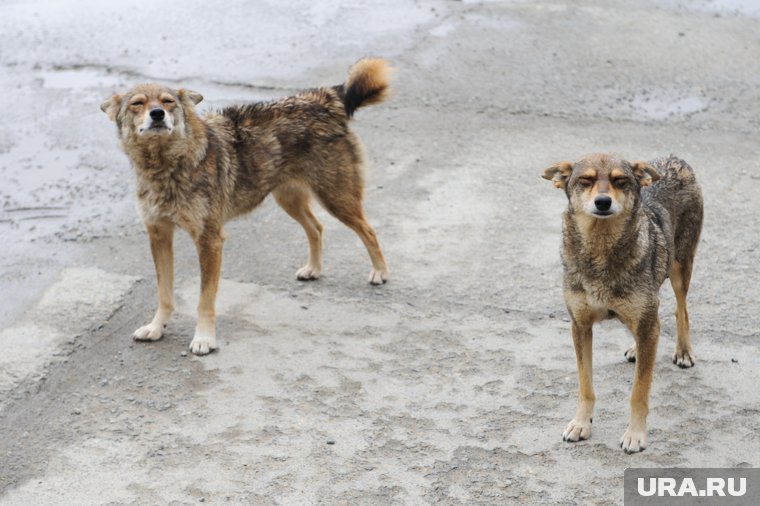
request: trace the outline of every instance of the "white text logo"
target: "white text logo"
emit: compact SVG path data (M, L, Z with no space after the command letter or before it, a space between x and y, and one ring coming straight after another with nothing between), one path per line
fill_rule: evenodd
M746 493L746 478L706 478L706 488L698 489L692 478L682 478L679 485L678 479L668 477L650 478L644 478L638 477L638 495L647 497L651 496L692 497L742 496Z

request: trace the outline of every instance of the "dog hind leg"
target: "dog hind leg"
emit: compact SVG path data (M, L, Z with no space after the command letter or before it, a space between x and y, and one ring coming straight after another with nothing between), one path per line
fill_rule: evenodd
M634 344L624 352L624 355L626 359L630 362L635 362L636 360L636 344L634 341Z
M296 272L296 279L304 281L319 279L322 268L322 240L323 226L313 214L309 206L310 190L297 184L286 184L276 189L273 193L278 204L296 221L302 226L307 236L309 244L309 258L307 264Z
M153 319L149 324L139 328L134 332L133 337L136 341L154 341L160 339L163 335L163 331L173 311L173 242L174 224L168 221L147 225L152 255L154 261L157 279L158 303L158 308Z
M364 214L361 197L362 193L361 188L347 188L348 191L326 192L322 187L316 190L321 203L330 213L355 232L363 242L370 256L373 268L369 277L369 282L374 285L384 284L389 278L389 271L378 242L375 231L367 221Z
M691 368L695 363L695 358L692 349L690 335L689 318L687 309L686 298L690 283L692 264L692 260L681 263L677 261L674 262L669 274L671 285L675 294L677 306L676 311L677 333L677 340L672 360L674 364L682 368Z

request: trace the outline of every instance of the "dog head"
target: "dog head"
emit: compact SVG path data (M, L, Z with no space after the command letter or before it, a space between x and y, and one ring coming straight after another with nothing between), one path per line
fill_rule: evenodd
M111 120L115 121L120 134L123 140L134 138L144 139L169 137L173 135L184 136L185 119L188 112L192 112L196 104L200 103L203 98L199 93L184 89L176 90L157 84L141 84L123 94L116 94L101 104L101 108Z
M660 179L656 170L646 162L629 162L613 155L603 154L593 154L585 157L575 163L562 162L546 169L542 177L553 182L555 187L564 190L574 211L599 219L610 219L630 212L639 197L640 189Z

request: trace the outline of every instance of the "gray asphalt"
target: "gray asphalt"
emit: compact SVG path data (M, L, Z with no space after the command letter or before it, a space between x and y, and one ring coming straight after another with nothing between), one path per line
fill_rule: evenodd
M7 2L0 20L0 88L6 97L0 131L0 326L0 504L368 504L621 504L627 467L760 467L760 311L758 204L760 109L760 7L743 0L547 1L439 1L232 3L213 5L195 0L145 4L45 1ZM111 94L147 80L199 90L205 97L200 109L287 95L300 88L341 82L352 62L367 55L387 57L397 70L389 102L359 111L353 126L364 143L368 162L366 208L391 269L391 282L377 289L366 284L370 263L357 236L323 212L318 213L326 228L324 276L318 282L298 283L293 276L308 254L304 232L269 199L252 215L229 223L218 306L220 351L203 358L188 353L199 281L194 246L182 233L176 240L177 312L161 342L133 343L131 333L153 316L155 284L147 239L133 206L134 175L99 104ZM632 339L620 325L609 321L595 329L595 379L598 401L591 440L575 444L562 443L561 432L574 413L577 391L575 361L561 290L560 219L566 198L539 176L547 165L595 151L614 151L635 160L675 153L694 166L705 196L705 224L688 301L697 367L682 371L669 362L675 336L674 299L667 284L661 291L662 330L649 415L649 447L642 454L626 455L617 447L627 421L633 368L622 356Z

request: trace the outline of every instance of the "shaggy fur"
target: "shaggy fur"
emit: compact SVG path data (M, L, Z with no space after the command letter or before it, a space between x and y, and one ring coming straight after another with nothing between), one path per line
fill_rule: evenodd
M677 341L672 361L682 368L694 366L686 301L694 258L702 226L703 200L692 169L685 161L675 157L630 163L614 155L599 154L589 156L575 163L565 162L546 168L543 177L565 191L569 204L564 216L562 257L564 266L564 297L572 322L572 333L576 354L580 388L578 410L563 434L564 441L576 441L589 438L595 398L592 382L592 324L603 319L617 318L629 328L635 339L634 345L624 355L636 363L631 401L631 419L621 441L622 448L629 453L642 451L647 445L646 426L649 394L660 327L658 315L660 285L669 277L677 300Z
M159 340L173 309L173 233L176 226L188 231L197 246L201 268L201 291L195 335L190 346L193 353L201 355L216 349L214 304L219 278L224 235L223 225L227 220L252 211L271 192L282 208L304 227L309 243L309 261L296 273L299 280L319 279L322 267L322 225L311 212L309 202L312 195L332 214L357 233L368 250L373 266L369 282L382 285L388 278L388 270L374 231L365 218L362 205L363 193L362 149L347 123L358 107L383 101L388 91L389 66L383 59L364 59L352 68L345 84L308 90L294 96L270 102L234 106L200 117L194 108L203 99L199 93L184 89L176 90L157 84L142 84L123 94L115 94L100 107L116 124L121 143L136 172L138 206L147 228L157 273L159 306L153 321L135 332L135 340Z

